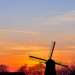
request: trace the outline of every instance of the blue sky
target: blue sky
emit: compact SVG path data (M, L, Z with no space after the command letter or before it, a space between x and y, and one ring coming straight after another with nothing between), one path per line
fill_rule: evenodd
M41 38L45 37L45 39L49 39L50 37L52 38L53 36L56 37L56 35L60 35L63 34L67 36L68 34L70 35L69 33L73 33L75 32L74 28L75 28L74 22L75 24L74 20L75 8L75 1L73 0L65 0L67 1L63 0L62 1L56 0L14 0L16 1L12 0L11 1L9 0L0 0L0 27L1 30L9 30L9 32L10 30L15 31L13 30L21 31L30 32L34 32L38 33L42 35L42 37L40 36ZM11 38L15 38L15 35L17 34L17 36L19 36L21 35L16 33L12 33L11 35L11 32L9 34L7 31L8 35L9 37L10 35L10 39L12 40ZM13 36L11 37L11 36L13 34ZM71 34L72 37L73 34ZM53 41L55 39L54 37ZM18 39L21 40L23 39Z
M29 17L39 17L37 16L42 17L43 16L44 17L48 16L46 17L50 16L49 17L52 15L53 16L55 14L59 14L64 12L71 11L75 9L75 4L74 6L75 1L74 0L70 0L64 1L66 0L61 1L57 0L51 0L53 1L49 0L46 0L48 1L44 0L43 1L41 0L42 1L38 0L34 1L36 0L14 0L16 1L12 0L11 1L9 0L1 0L0 3L0 7L1 13L0 11L1 15L0 14L1 18L5 17L4 18L16 17L18 17L16 18L25 16L26 18Z

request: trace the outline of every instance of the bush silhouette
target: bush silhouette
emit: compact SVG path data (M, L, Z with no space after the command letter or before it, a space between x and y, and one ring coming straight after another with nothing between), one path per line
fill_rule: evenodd
M8 66L7 66L3 64L1 64L0 67L0 72L8 72Z

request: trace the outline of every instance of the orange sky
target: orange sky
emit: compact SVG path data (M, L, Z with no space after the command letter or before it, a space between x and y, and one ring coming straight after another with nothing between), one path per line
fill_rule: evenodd
M71 63L71 62L75 57L74 53L75 55L75 47L74 43L73 39L74 41L74 37L73 33L68 33L66 34L65 32L64 36L60 34L44 37L44 35L38 33L38 35L35 31L35 33L31 32L32 33L28 32L30 33L26 32L24 34L24 31L7 30L6 30L1 30L0 33L1 37L0 38L0 64L5 64L9 66L11 71L14 71L20 67L21 65L28 64L29 66L34 64L35 63L39 63L39 61L35 61L31 59L29 59L29 55L32 55L43 58L48 59L48 58L50 54L51 43L52 39L54 41L55 39L56 43L55 49L53 55L53 59L59 61L67 63ZM70 37L71 36L73 37Z
M6 45L2 44L0 48L2 48L2 51L0 51L0 64L5 64L9 66L11 71L14 71L20 67L21 65L28 64L28 66L30 66L34 64L39 63L39 61L38 60L34 61L34 60L29 58L29 55L31 55L39 57L46 59L48 59L50 54L50 50L49 46L45 47L47 46L40 46L36 45L38 46L33 45L29 45L25 46L23 45L21 46L17 44L4 44ZM53 54L53 58L54 60L64 62L69 64L69 62L70 64L73 59L75 51L73 50L62 50L57 48L57 44L58 45L57 43Z

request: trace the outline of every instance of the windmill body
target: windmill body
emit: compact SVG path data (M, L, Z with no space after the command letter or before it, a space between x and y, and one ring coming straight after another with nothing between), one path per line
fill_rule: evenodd
M48 61L47 59L46 66L46 67L44 75L56 75L55 65L55 61L51 59L49 59Z

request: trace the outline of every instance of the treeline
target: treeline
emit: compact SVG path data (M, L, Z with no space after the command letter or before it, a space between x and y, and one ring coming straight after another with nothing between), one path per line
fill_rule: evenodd
M27 74L25 75L44 75L45 65L44 65L41 63L34 65L30 67L29 68L27 64L26 64L17 69L15 72L23 72ZM75 75L75 62L73 62L73 64L72 62L68 68L56 66L58 67L56 69L57 75ZM1 64L0 67L0 72L9 72L10 71L8 66Z

